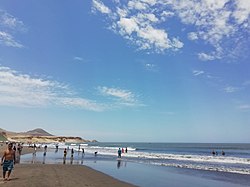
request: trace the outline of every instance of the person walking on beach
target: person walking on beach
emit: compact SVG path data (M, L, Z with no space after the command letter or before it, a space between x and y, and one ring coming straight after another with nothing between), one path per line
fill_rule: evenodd
M9 178L13 168L14 168L14 165L16 161L15 155L15 151L12 149L13 145L14 144L10 143L8 144L8 148L6 151L5 150L1 160L1 164L3 167L3 179L6 180L10 180ZM6 179L6 173L8 170L7 177Z
M47 152L47 145L45 145L44 150L44 152Z
M74 149L72 147L71 152L71 156L73 159L74 153Z
M122 152L120 148L118 150L118 158L121 158L121 154Z
M17 148L19 156L20 154L21 156L22 147L20 143L18 143L18 147Z
M125 151L126 154L128 150L126 146Z

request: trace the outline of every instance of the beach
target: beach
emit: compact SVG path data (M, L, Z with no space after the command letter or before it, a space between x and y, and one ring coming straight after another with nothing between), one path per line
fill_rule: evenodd
M120 181L116 179L98 171L92 169L86 166L74 165L50 164L16 164L12 174L10 181L3 181L1 174L0 186L9 187L39 187L43 186L45 187L60 186L64 187L73 186L77 187L78 186L85 186L98 187L100 186L105 187L114 186L129 187L133 187L133 185ZM22 154L32 153L33 149L32 148L24 147ZM6 148L6 144L0 147L0 153L2 157L3 152Z
M11 186L73 186L136 186L149 187L153 186L160 187L170 186L183 187L191 187L195 186L204 187L222 186L231 187L244 187L249 186L249 169L248 148L250 145L226 144L194 144L144 143L100 143L78 144L59 144L59 149L56 149L54 143L50 144L46 144L48 146L47 153L44 148L45 144L42 144L35 154L33 154L33 148L25 147L23 153L28 153L20 156L20 164L16 164L11 181L4 183L0 179L0 185ZM227 156L211 156L207 150L211 147L226 150ZM121 159L117 159L117 147L128 147L128 153L124 152ZM66 159L63 158L63 151L66 147L67 152ZM82 152L79 146L85 149L85 153ZM70 151L74 150L73 157ZM97 151L97 155L93 154Z

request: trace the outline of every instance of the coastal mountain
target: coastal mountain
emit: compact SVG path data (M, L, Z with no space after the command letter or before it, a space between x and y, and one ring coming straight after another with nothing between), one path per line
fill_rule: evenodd
M33 136L54 136L43 129L39 128L35 128L37 129L31 130L26 132L25 134Z
M66 136L55 136L49 133L43 129L39 128L25 132L15 132L7 131L3 129L0 128L0 136L2 140L0 140L1 141L6 141L6 139L9 141L23 142L26 143L49 143L68 142L79 143L92 142L96 142L96 140L91 141L89 140L82 139L81 137L77 137L71 136L72 137Z
M0 133L4 133L9 136L23 135L32 136L54 136L43 129L39 128L36 128L36 129L25 132L14 132L5 130L1 128L0 129Z

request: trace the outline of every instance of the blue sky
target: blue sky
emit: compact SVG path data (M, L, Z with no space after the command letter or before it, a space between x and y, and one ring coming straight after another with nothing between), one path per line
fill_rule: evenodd
M47 1L10 1L2 0L0 6L0 127L12 131L25 131L39 127L57 135L81 136L86 139L96 139L100 141L133 141L156 142L250 142L250 45L250 27L249 23L250 7L248 0L205 0L201 2L196 0L125 0L105 0Z

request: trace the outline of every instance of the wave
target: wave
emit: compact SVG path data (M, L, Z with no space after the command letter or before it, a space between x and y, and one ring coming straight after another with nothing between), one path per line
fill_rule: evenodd
M161 153L163 154L148 153L134 152L125 156L129 157L133 157L149 159L169 160L187 161L200 162L218 163L231 164L240 164L249 165L250 167L250 159L248 158L231 157L227 156L209 156L193 155L189 155L171 154L167 154Z
M138 149L133 147L127 147L128 153L124 153L123 155L129 158L149 159L168 160L184 161L195 162L199 162L203 163L205 162L210 163L231 164L242 164L250 166L250 158L245 158L229 156L217 156L206 155L184 154L177 154L159 153L141 152L142 149ZM99 154L108 155L112 155L116 156L117 154L117 150L122 147L110 147L94 146L86 144L80 144L81 148L85 148L85 152L87 152L91 153L94 151L98 151ZM77 150L79 149L79 145L75 144L67 145L63 143L58 144L52 143L51 144L47 144L48 148L53 148L57 145L62 149L67 148ZM46 145L44 144L40 146ZM125 152L125 147L124 150Z
M214 166L199 165L191 164L183 164L167 163L152 163L150 164L165 166L171 167L184 168L192 169L205 170L209 171L226 172L232 173L245 174L250 175L250 169L242 168L230 167L226 167L220 166L222 167Z

